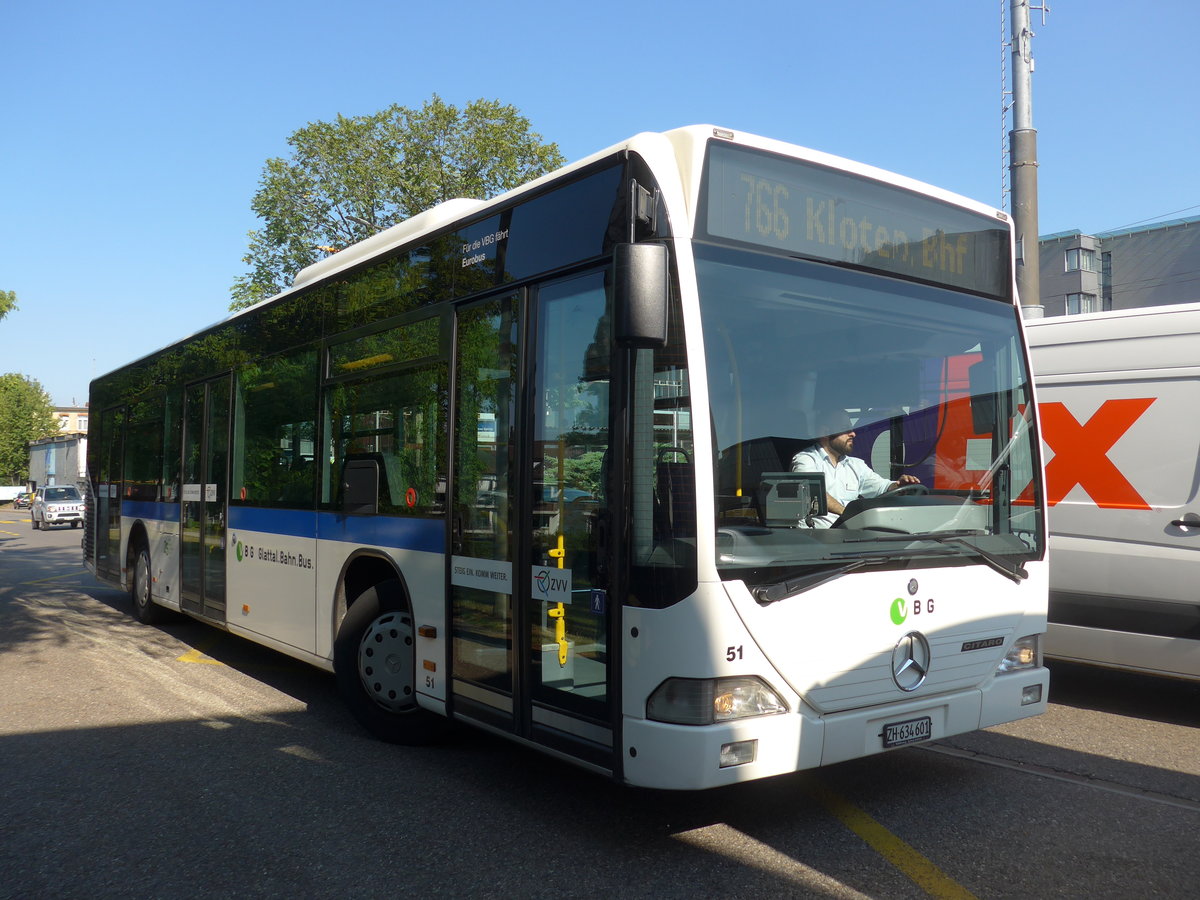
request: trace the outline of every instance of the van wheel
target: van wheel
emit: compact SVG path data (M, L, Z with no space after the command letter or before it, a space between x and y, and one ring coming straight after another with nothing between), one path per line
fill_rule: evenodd
M393 579L366 590L351 605L339 629L334 646L334 666L339 693L361 725L374 736L390 743L420 745L432 743L444 735L448 722L417 705L415 694L415 629L399 581Z
M141 623L151 625L163 621L166 611L151 599L151 564L149 550L143 543L138 549L134 569L134 575L131 587L131 594L134 616Z

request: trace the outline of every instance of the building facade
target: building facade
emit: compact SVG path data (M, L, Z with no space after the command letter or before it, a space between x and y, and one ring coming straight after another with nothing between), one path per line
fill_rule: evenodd
M1040 237L1040 292L1045 317L1194 302L1200 301L1200 216L1158 223L1139 229L1125 229L1090 235L1075 230Z
M59 424L59 432L65 434L87 434L88 430L89 408L85 406L55 407L54 412Z

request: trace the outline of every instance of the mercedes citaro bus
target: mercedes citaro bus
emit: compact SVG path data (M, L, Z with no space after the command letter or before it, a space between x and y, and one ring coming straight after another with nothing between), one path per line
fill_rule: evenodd
M705 125L637 136L489 201L452 200L313 264L285 292L93 381L85 557L97 577L130 590L139 620L176 610L330 671L359 722L386 741L428 743L451 721L480 727L635 786L701 789L833 763L1031 716L1045 710L1048 681L1040 650L1047 609L1046 533L1036 410L1015 291L1012 229L1005 214L928 185L804 148ZM793 471L793 457L816 444L830 414L854 431L853 455L903 488L853 501L833 517L824 473Z

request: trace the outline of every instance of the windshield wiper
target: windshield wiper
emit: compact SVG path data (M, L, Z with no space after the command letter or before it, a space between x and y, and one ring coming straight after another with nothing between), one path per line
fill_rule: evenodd
M788 577L774 583L758 586L752 589L753 596L762 604L772 603L795 595L811 589L840 577L863 566L884 563L900 558L925 554L927 551L910 548L892 551L855 552L852 559L838 566L813 572L809 566L798 570L794 576ZM832 555L829 559L834 559L852 554L841 553Z
M827 568L814 572L807 568L800 570L801 574L770 584L758 586L752 589L752 594L760 604L769 604L803 592L840 577L854 570L869 564L880 562L879 558L862 557L832 568Z
M968 540L960 537L956 538L949 538L941 542L958 544L967 548L976 556L996 571L1018 584L1028 578L1028 572L1020 562L1011 562L993 554Z
M980 547L966 538L970 536L978 536L986 533L977 529L905 534L888 534L870 538L856 538L846 542L871 541L912 541L916 540L937 542L943 544L956 544L968 548L972 554L996 571L1018 584L1028 578L1028 572L1020 562L1012 563Z
M947 538L984 535L988 533L980 529L949 529L932 532L918 532L914 533L890 532L865 537L845 538L842 543L858 543L863 542L870 543L890 541L935 540L941 541Z
M900 558L923 555L930 551L913 548L885 551L853 552L853 558L841 565L814 571L807 567L798 571L794 576L784 578L776 582L755 587L751 593L760 604L766 605L794 596L838 578L864 566L888 562ZM1028 573L1020 563L1011 563L967 540L967 536L977 536L987 533L976 529L905 534L885 534L874 538L848 539L845 543L862 542L930 541L945 545L954 544L967 548L971 555L1017 584L1028 578ZM833 556L851 555L850 551Z

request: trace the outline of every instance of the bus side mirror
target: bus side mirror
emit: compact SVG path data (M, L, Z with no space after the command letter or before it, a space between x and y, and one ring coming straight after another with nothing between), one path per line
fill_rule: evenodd
M667 245L654 243L617 244L614 250L615 311L616 325L614 337L618 345L639 348L651 348L665 346L667 339L667 309L669 293L668 250Z

